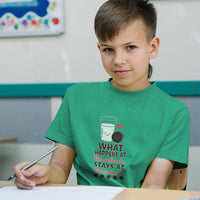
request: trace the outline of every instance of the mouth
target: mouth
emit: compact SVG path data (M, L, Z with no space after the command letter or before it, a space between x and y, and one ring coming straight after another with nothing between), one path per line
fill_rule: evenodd
M114 71L114 73L118 76L124 76L129 73L130 70L120 70L118 71Z

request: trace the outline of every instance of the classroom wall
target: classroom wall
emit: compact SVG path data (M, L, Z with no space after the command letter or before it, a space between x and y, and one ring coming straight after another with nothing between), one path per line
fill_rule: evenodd
M93 19L98 7L104 1L100 0L88 0L80 1L64 0L65 6L64 10L65 12L65 33L59 36L11 38L6 38L0 39L1 70L0 77L0 83L29 83L70 82L92 81L105 79L105 73L100 64L100 59L96 45L97 41L94 34L93 27Z
M158 29L157 34L160 38L161 42L159 54L157 59L153 60L154 71L153 78L156 80L185 80L200 80L200 61L199 57L200 47L200 28L199 17L200 0L155 0L154 2L156 6L158 13Z
M94 81L100 81L108 78L102 67L98 50L96 45L97 41L93 29L93 23L96 12L98 8L105 0L88 0L80 1L64 0L65 6L65 33L59 36L14 38L6 38L0 39L1 70L0 77L0 83L22 83L55 82L71 82ZM154 67L153 80L200 80L200 62L199 58L200 44L200 30L199 15L200 1L194 0L155 0L153 1L158 11L158 29L157 34L161 40L160 51L157 59L151 61Z
M106 80L108 77L101 65L99 53L96 45L97 41L94 34L93 27L93 19L98 8L105 0L88 0L80 1L65 0L65 33L59 36L37 37L13 38L0 38L0 83L43 83L97 81ZM152 80L164 80L168 81L175 80L200 80L200 61L199 57L200 47L200 31L199 14L200 2L193 0L167 0L157 1L153 1L158 9L158 35L161 40L160 52L157 59L153 60L154 71ZM15 143L10 144L0 144L0 179L4 180L12 174L12 166L21 161L34 159L38 155L48 150L52 143L45 144ZM198 170L200 166L199 154L200 150L200 146L190 146L190 164L188 178L188 190L200 190L198 179ZM53 99L50 104L51 110L51 119L53 119L61 100ZM68 183L76 183L74 170L72 170L72 175ZM41 162L47 163L49 158Z

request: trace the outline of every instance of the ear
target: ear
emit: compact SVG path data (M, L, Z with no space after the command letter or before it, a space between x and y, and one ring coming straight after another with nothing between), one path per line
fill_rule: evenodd
M97 46L100 51L100 45L98 41Z
M160 41L161 40L157 37L155 37L151 40L150 44L151 48L150 57L150 59L153 59L157 57L159 49Z

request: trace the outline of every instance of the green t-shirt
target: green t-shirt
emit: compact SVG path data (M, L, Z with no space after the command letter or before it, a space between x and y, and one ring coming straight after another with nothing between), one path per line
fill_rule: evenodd
M85 185L95 185L116 186L131 187L140 188L147 169L153 159L157 157L175 161L175 168L182 168L187 167L189 143L189 136L190 122L188 109L182 102L168 95L158 88L155 83L145 89L138 91L122 91L111 86L110 81L97 83L84 83L76 84L68 88L60 108L54 120L46 133L46 137L52 140L76 149L76 155L74 161L74 166L77 172L78 184Z

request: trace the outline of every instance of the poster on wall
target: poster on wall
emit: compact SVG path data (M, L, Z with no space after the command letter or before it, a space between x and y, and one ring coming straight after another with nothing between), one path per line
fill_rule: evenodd
M0 37L4 37L27 36L50 35L58 35L64 32L64 0L0 0Z

